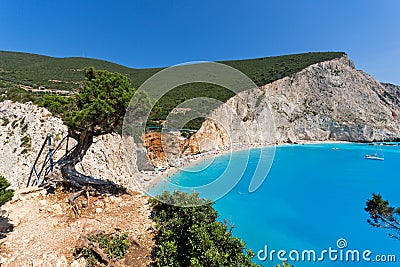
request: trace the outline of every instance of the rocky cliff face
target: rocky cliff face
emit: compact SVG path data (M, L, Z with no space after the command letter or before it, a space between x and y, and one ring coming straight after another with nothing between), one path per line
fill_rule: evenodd
M398 116L400 112L400 87L387 84L382 84L368 74L355 69L354 65L346 56L333 60L314 64L295 74L259 88L248 90L238 94L212 113L211 118L206 120L199 131L191 138L189 148L192 152L197 151L203 152L228 146L292 142L336 140L362 142L377 140L390 141L400 139L400 122Z
M16 103L9 101L0 102L0 127L1 131L0 136L0 174L9 180L14 188L18 188L26 184L30 172L34 161L43 143L47 133L51 133L56 140L61 140L63 133L68 129L63 124L61 120L53 117L50 112L43 108L39 108L32 104L26 104ZM43 159L38 162L43 163Z
M400 103L400 86L395 85L386 83L381 83L384 88L384 90L383 91L377 92L380 99L388 105L393 106L394 106L394 112L393 116L397 116L399 115ZM397 107L397 112L396 110Z
M131 170L135 173L131 173L125 160L124 144L120 135L116 134L107 134L95 138L94 142L84 157L82 162L77 165L76 169L87 175L104 180L109 180L133 190L137 190L137 185L133 179L133 175L137 175L137 169L134 165ZM136 155L132 154L133 160L136 160Z
M46 134L50 133L52 135L53 147L60 142L62 138L67 132L67 128L60 119L53 117L49 111L29 103L24 104L5 101L0 103L0 169L0 173L11 182L13 188L19 188L25 186L30 172L37 155L44 141ZM102 179L107 179L126 186L131 189L135 190L136 186L126 165L122 139L118 134L108 134L103 136L97 137L81 163L77 165L77 169L88 175ZM62 150L54 155L56 159L62 155L63 151ZM40 157L38 164L43 163L44 157Z

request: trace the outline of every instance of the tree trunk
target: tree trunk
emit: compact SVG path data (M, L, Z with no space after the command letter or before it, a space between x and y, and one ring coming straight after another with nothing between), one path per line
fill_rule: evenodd
M91 186L102 185L108 185L112 184L108 181L99 180L83 174L78 172L75 167L83 158L87 151L93 143L93 139L94 135L90 130L86 130L79 133L75 131L69 131L68 136L76 140L77 144L72 151L70 151L64 159L60 163L61 173L64 179L78 187L82 187L87 185Z

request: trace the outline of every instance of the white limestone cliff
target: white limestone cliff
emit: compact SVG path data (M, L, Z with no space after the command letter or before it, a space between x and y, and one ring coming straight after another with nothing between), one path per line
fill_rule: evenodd
M48 133L52 135L53 142L52 147L58 144L67 132L67 128L59 118L53 117L47 109L36 106L30 103L25 104L8 101L0 102L0 174L10 181L13 188L20 188L26 185L31 169L38 153ZM129 170L125 164L122 137L116 134L108 134L94 138L94 142L85 156L82 162L77 165L77 169L88 175L101 179L110 180L134 190L136 189L136 185ZM55 159L61 157L65 150L54 155ZM40 157L38 167L43 163L44 157Z
M346 56L312 65L297 73L261 87L242 92L228 100L225 104L212 112L211 119L207 119L197 133L193 135L190 141L188 150L192 152L203 152L222 148L228 146L247 146L255 143L261 145L275 143L336 140L357 142L384 141L391 141L400 139L400 122L399 118L400 108L400 87L381 83L371 76L361 71L355 69L353 62Z

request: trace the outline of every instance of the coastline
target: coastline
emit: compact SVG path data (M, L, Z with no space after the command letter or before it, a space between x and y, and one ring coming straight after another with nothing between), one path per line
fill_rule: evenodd
M233 153L245 150L259 149L262 148L272 147L273 145L259 144L252 144L248 145L242 145L236 146L230 149L223 149L192 155L184 156L182 165L178 167L170 167L162 171L156 171L149 173L144 172L139 173L141 177L138 183L141 189L146 193L148 192L157 185L162 182L186 168L195 166L203 162L229 153ZM305 140L294 143L279 143L274 146L277 147L282 146L305 145L332 144L347 144L355 142L329 140L325 141L308 141Z

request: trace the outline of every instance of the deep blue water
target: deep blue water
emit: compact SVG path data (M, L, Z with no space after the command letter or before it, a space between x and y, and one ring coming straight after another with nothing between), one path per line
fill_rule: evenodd
M251 150L247 168L238 184L225 196L216 201L215 207L219 214L221 222L227 218L234 226L234 235L243 239L249 248L256 253L267 245L269 250L284 250L288 253L292 250L298 250L301 256L302 250L314 250L319 258L322 250L331 248L345 253L349 250L359 250L361 262L331 261L326 253L323 262L304 261L291 262L295 267L316 266L399 266L400 258L400 241L388 237L383 229L372 228L367 224L368 215L364 210L366 199L370 198L372 192L381 193L384 199L389 199L392 206L400 206L400 177L399 173L400 147L381 147L385 158L384 162L363 159L364 154L373 154L377 147L364 144L314 144L310 145L290 145L277 147L272 167L266 179L260 188L252 194L248 192L249 184L259 159L261 152L268 152L268 148ZM199 172L180 172L170 178L173 183L188 187L207 184L224 172L229 161L232 169L227 173L232 176L245 160L247 151L233 153L232 159L229 154L218 157L207 168ZM376 255L395 255L397 262L393 263L366 262L361 257L364 250L371 250L370 260L374 260ZM153 195L165 189L171 190L171 185L165 182L158 184L152 191ZM259 261L256 256L255 261L267 267L280 262L274 253L274 260ZM341 238L346 239L348 246L340 251L335 243ZM191 171L200 169L211 162L204 162L196 166L190 167ZM214 197L209 189L200 194L205 197ZM333 146L340 149L332 150Z

